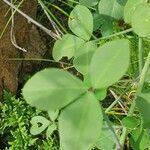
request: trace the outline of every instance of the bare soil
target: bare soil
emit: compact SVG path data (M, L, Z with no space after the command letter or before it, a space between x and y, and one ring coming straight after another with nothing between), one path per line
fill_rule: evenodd
M0 99L2 98L3 90L5 89L10 91L14 93L14 95L17 91L19 82L22 82L24 76L29 73L37 69L40 64L40 62L28 61L11 61L7 59L12 58L42 58L45 54L47 50L46 46L45 45L42 41L39 32L35 26L30 23L24 18L18 14L16 12L15 17L15 24L14 28L16 40L18 45L26 49L27 51L26 53L21 51L21 50L16 49L12 44L10 38L10 33L11 23L10 23L5 32L3 36L0 40ZM33 18L36 19L37 9L37 4L35 0L25 0L20 8L21 10ZM2 32L11 14L5 15L9 8L2 0L0 2L0 33Z

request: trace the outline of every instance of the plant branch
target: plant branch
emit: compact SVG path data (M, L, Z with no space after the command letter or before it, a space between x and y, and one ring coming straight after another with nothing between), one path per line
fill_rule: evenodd
M57 26L55 22L53 21L51 17L48 13L48 10L44 3L40 0L38 0L38 1L41 6L41 7L49 20L52 26L55 31L56 34L60 37L62 36L59 34L62 34L63 36L63 34ZM59 32L60 32L61 33L59 33Z
M60 28L64 33L68 33L66 29L65 29L61 23L55 16L50 9L46 6L45 7L45 9L47 12L55 22ZM44 3L42 2L45 6L45 3L49 6L49 5L53 7L56 5L52 5L52 4L48 2L46 3L45 1ZM59 12L60 10L61 12L62 13L61 9L62 10L61 8L57 7L54 9L59 8Z
M10 36L11 42L15 48L16 48L24 52L26 52L28 51L24 48L18 45L16 39L14 29L15 23L14 19L14 15L16 11L15 12L13 8L11 8L12 19L11 20L11 25ZM24 1L25 0L23 0L18 4L17 8L19 8ZM11 0L12 5L13 4L13 0Z
M54 33L50 30L45 27L36 21L32 18L30 17L26 14L20 10L14 5L12 4L7 0L3 0L4 2L16 11L21 15L27 19L27 20L31 22L38 27L48 34L50 36L56 40L57 39L59 39L58 35Z

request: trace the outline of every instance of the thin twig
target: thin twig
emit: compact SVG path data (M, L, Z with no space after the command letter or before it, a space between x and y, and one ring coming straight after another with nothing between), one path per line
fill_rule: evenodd
M63 35L63 33L59 29L54 21L52 20L51 16L48 14L47 9L45 8L45 4L41 0L38 0L39 4L41 5L42 8L48 19L48 18L57 35L61 38L61 35ZM61 35L60 34L61 34Z
M58 61L60 62L58 62L54 60L48 59L34 58L7 58L7 60L12 61L41 61L50 62L62 64L68 65L72 65L72 64L64 62Z
M19 46L16 41L14 30L14 15L16 11L15 12L13 8L11 8L12 17L12 21L11 24L12 22L11 27L10 36L11 42L14 46L16 48L24 52L28 52L27 51L26 49ZM20 7L20 6L23 2L25 0L23 0L18 4L17 8ZM12 5L13 4L13 0L11 0Z
M59 39L58 35L54 33L50 30L45 27L36 21L32 18L30 17L26 14L20 10L15 6L12 4L7 0L3 0L4 2L15 10L21 15L26 18L29 22L31 22L38 27L48 34L50 36L56 40L57 39Z
M111 94L113 95L115 99L118 99L118 102L122 109L125 113L127 116L127 111L126 110L122 104L121 102L122 102L120 98L116 95L114 91L110 90Z

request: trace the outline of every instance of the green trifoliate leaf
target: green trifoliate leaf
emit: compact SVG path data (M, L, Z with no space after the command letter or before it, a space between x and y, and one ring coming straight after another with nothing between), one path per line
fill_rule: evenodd
M132 17L132 27L135 33L141 37L146 37L150 36L150 4L148 3L143 3L139 5L138 5L135 10Z
M91 37L93 30L93 18L92 14L88 8L84 6L80 5L77 5L72 11L69 17L69 22L68 20L69 27L74 34L85 40L89 40Z
M54 123L50 125L47 130L46 133L47 138L51 136L56 129L57 131L57 127L55 123Z
M57 61L58 61L63 57L68 57L68 59L69 59L74 56L74 53L78 47L80 47L81 44L84 43L84 40L81 39L76 36L69 34L67 34L63 36L62 39L57 40L54 45L53 50L53 58Z
M41 116L36 116L32 118L31 121L30 120L32 126L31 127L30 131L32 135L37 135L44 131L49 125L50 123L50 121L45 118Z
M103 127L99 138L95 145L96 147L102 150L114 150L116 141L115 140L114 136L112 132L109 128L104 127L104 129Z
M91 78L92 86L97 89L104 89L118 81L125 73L126 72L129 65L130 50L128 40L124 39L120 39L122 40L118 40L110 42L109 42L99 47L94 54L91 61L90 68L90 74Z
M107 95L107 89L96 89L95 91L95 95L97 99L101 101L105 99Z
M48 111L48 114L51 120L54 121L57 119L59 112L59 110L56 110L52 111Z
M85 6L89 7L97 5L99 0L79 0L80 4Z
M144 93L139 94L139 95L136 100L136 104L142 116L143 121L144 125L144 127L149 128L150 128L150 116L149 118L150 112L150 90L149 88L149 93L143 94Z
M92 93L86 93L86 94L67 107L68 108L63 109L60 115L59 120L60 141L60 149L63 150L86 150L90 149L93 145L98 139L98 138L101 133L102 124L103 120L101 108L98 102L95 97Z
M30 79L28 81L25 85L23 89L23 95L26 101L32 106L34 106L42 110L50 111L54 110L59 109L65 106L76 99L77 98L87 90L87 88L82 82L82 81L75 77L71 74L66 71L58 69L46 69L37 73Z
M108 36L113 33L113 20L109 18L111 17L106 17L100 16L103 18L103 22L100 28L102 36Z
M131 23L132 16L137 6L141 3L145 1L146 0L128 0L125 6L124 11L124 19L126 23Z
M83 81L88 87L92 87L91 81L91 77L88 73L87 75L84 75L84 80Z
M122 122L123 126L127 127L125 128L133 129L137 127L140 123L140 120L132 116L128 116L124 118L123 118Z
M100 0L98 8L99 9L99 13L102 15L105 15L111 17L115 19L121 19L123 16L124 6L126 2L126 0L119 1L117 0L108 0L110 1L106 0Z
M84 75L89 73L89 67L91 60L91 59L93 55L94 51L96 51L97 47L95 42L94 41L90 41L86 43L79 47L75 53L75 57L73 63L75 67L80 73L84 74Z
M149 146L150 148L150 132L147 130L141 128L143 127L141 127L137 128L138 129L132 131L130 139L131 147L135 150L146 150Z
M93 30L95 31L100 28L100 27L102 23L103 19L101 19L100 14L98 12L94 12L96 13L93 13L93 27L94 25Z

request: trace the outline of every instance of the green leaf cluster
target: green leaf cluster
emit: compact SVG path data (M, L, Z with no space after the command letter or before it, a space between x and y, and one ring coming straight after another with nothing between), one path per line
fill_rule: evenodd
M20 150L25 149L25 150L32 149L38 149L40 150L45 149L49 149L54 150L58 149L58 145L57 140L49 136L49 138L46 138L45 134L42 133L41 136L34 136L30 133L30 129L31 125L30 122L30 118L39 115L43 115L41 116L47 117L47 113L36 110L27 104L25 100L21 98L17 99L12 94L5 91L4 94L4 101L0 105L0 149Z
M84 60L85 64L82 65L83 60L79 59L78 65L76 64L78 70L82 70L83 74L87 74L90 81L87 85L78 78L74 76L70 73L61 69L45 69L35 74L32 78L28 80L23 89L23 95L26 100L29 104L38 108L42 110L51 111L60 110L60 114L58 117L58 126L60 138L60 148L63 150L74 150L79 149L86 150L92 147L98 139L101 134L101 132L103 121L102 109L97 99L102 100L106 95L106 90L108 87L116 82L123 76L127 69L129 64L129 45L128 40L123 39L109 42L97 48L96 48L95 44L91 41L82 46L82 50L81 48L77 49L82 52L75 52L75 60L83 55ZM37 134L43 131L51 123L43 118L37 117L32 119L31 122L33 124L32 133ZM40 128L38 128L38 122L41 122L42 124ZM124 47L120 48L121 44ZM102 94L98 94L99 91ZM119 62L123 61L123 63Z
M112 38L109 40L103 42L95 36L94 30L101 29L102 38L108 38L104 36L113 37L114 35L109 35L113 32L114 23L123 20L132 27L133 31L140 37L147 38L150 34L150 4L145 1L139 0L138 1L124 0L119 1L117 0L95 0L91 1L87 0L80 0L78 5L75 6L71 12L68 19L68 26L71 32L64 35L55 42L52 54L55 61L60 61L63 57L67 57L75 69L81 74L83 78L78 78L65 70L66 69L57 69L53 68L45 69L37 73L27 81L22 91L25 99L30 105L48 112L50 117L50 120L38 115L32 118L31 123L32 124L31 131L32 134L36 135L44 131L46 131L47 136L51 135L57 128L57 120L58 122L58 128L60 140L60 150L86 150L90 149L95 145L101 149L115 148L117 142L106 136L108 134L112 135L112 130L102 130L103 126L103 109L101 105L101 101L104 100L107 94L107 89L121 79L125 73L126 73L130 63L130 45L128 39L135 35L132 34L128 35L124 38ZM130 139L133 147L139 149L143 150L148 147L149 142L147 142L149 137L145 131L149 128L150 121L149 118L150 99L149 95L150 91L146 92L140 92L136 101L136 105L141 115L141 121L139 121L139 116L134 117L130 116L125 117L121 122L123 126L129 129L131 135ZM149 86L149 75L147 75L146 82ZM109 143L108 147L103 141L107 140ZM96 143L99 138L100 142Z

